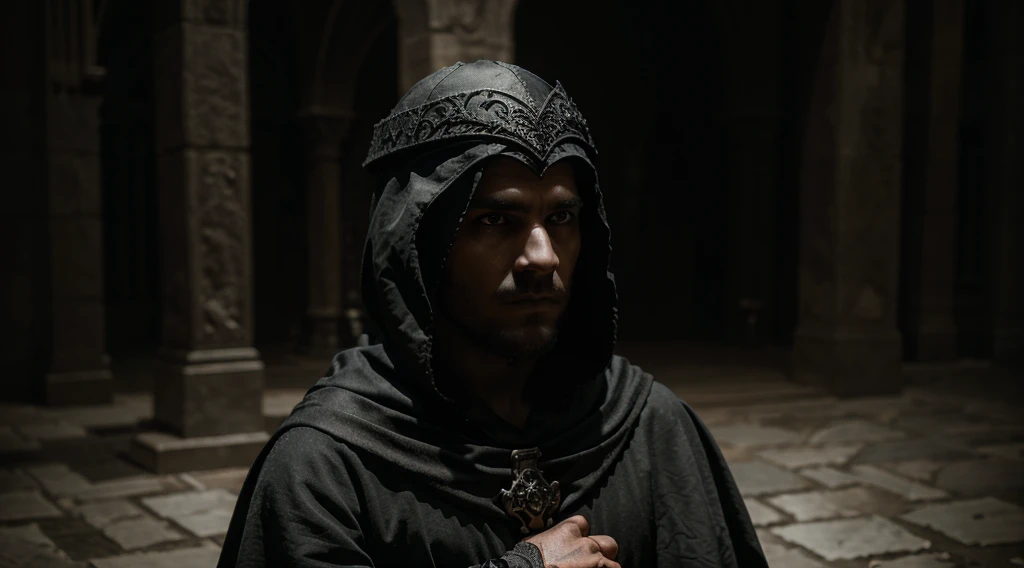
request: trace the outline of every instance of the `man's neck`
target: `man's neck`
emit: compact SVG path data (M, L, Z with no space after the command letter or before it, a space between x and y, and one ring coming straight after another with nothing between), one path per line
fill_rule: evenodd
M530 412L530 406L523 398L524 391L537 363L537 358L519 359L513 361L480 345L440 316L435 322L435 345L437 360L442 363L444 369L451 373L457 381L474 395L477 403L481 404L506 421L520 428L524 427Z

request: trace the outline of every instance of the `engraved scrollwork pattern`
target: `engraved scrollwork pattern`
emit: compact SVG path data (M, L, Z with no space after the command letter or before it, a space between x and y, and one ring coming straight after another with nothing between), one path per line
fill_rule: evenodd
M512 141L532 152L542 160L554 146L565 140L574 139L580 141L596 152L594 143L585 120L559 83L538 112L530 105L504 92L486 89L451 95L389 117L376 124L368 156L365 165L402 150L433 141L466 137L487 137Z

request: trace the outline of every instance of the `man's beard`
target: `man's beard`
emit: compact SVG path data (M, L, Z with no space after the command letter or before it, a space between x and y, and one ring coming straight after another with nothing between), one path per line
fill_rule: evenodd
M524 360L538 358L550 352L557 345L558 335L558 325L551 326L541 325L539 316L535 319L530 317L525 325L516 329L475 329L456 318L446 318L466 337L472 342L484 349L507 360L511 364Z

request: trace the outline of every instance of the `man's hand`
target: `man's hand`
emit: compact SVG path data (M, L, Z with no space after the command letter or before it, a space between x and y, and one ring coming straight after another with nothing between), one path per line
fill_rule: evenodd
M581 514L567 519L547 530L524 540L540 548L545 568L622 568L615 560L618 552L618 545L612 537L605 535L589 535L590 524Z

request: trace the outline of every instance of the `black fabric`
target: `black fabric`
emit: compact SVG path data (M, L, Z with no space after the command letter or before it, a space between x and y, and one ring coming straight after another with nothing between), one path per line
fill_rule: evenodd
M619 561L626 567L713 566L767 566L743 503L717 445L689 407L642 370L615 355L615 284L607 268L611 242L590 151L571 140L555 147L541 164L521 148L479 139L438 147L390 170L375 197L363 264L363 294L368 313L382 333L381 343L339 352L328 373L307 394L255 461L243 486L225 541L219 566L431 566L542 567L535 547L521 546L520 522L503 511L499 493L513 482L511 450L538 447L542 453L540 467L548 480L560 482L562 500L554 522L582 513L590 520L593 534L610 534L620 545ZM436 375L432 358L432 294L453 238L487 159L501 155L518 158L541 172L560 159L574 160L581 199L582 252L574 276L571 300L556 348L542 359L528 389L533 408L524 428L517 428L487 411L468 413L445 377ZM534 82L524 87L541 97L545 87Z

